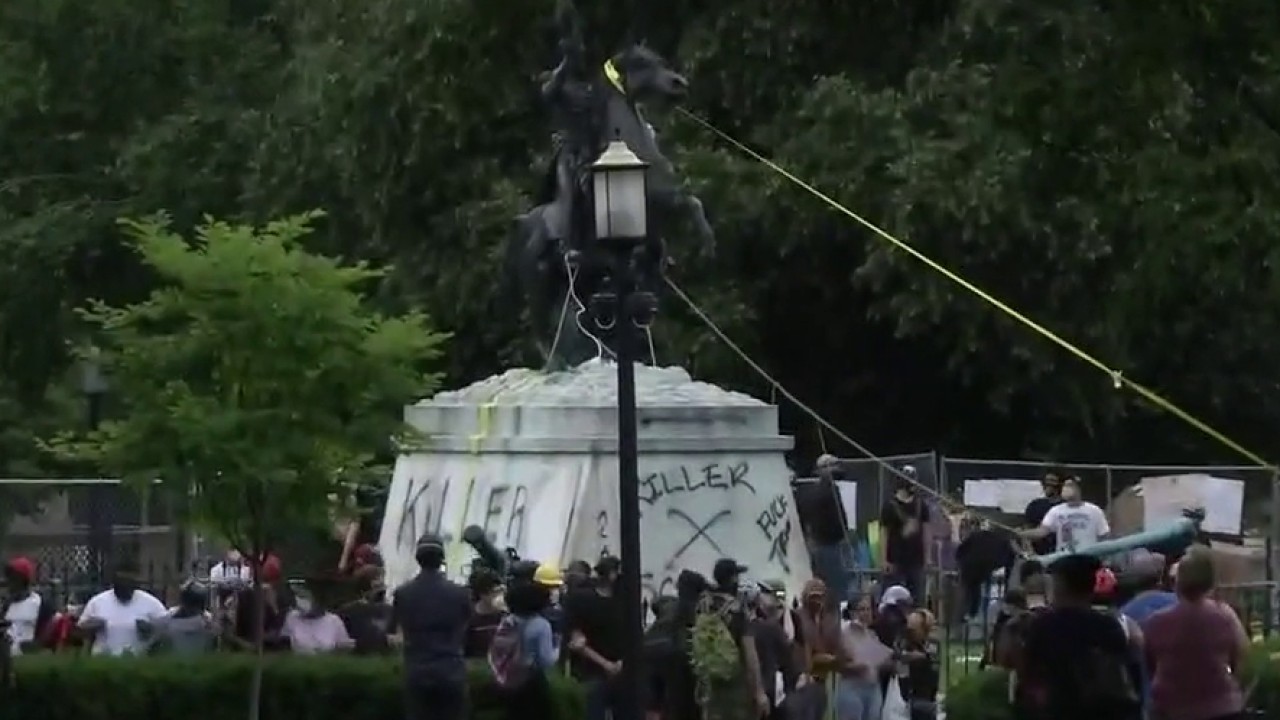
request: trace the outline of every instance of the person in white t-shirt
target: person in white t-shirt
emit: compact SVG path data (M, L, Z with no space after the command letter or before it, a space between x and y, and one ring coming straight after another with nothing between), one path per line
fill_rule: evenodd
M1098 506L1081 498L1078 478L1072 477L1064 481L1061 493L1063 502L1051 508L1045 515L1039 527L1023 531L1023 537L1032 540L1050 536L1056 536L1056 552L1076 552L1095 544L1110 534L1110 528L1104 511Z
M214 565L210 570L209 581L216 589L238 589L249 586L252 581L252 567L237 550L232 549L227 552L223 560Z
M8 590L8 598L0 603L0 641L4 640L7 634L10 656L19 656L37 644L53 615L52 606L31 588L35 575L35 566L28 558L16 557L5 563L3 574Z
M167 614L167 609L156 597L138 587L137 571L131 566L119 566L114 572L112 588L92 597L82 610L78 626L92 638L92 654L116 656L145 654L152 623Z

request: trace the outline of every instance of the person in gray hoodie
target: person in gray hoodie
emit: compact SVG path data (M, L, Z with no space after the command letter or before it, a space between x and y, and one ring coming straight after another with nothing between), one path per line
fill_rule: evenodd
M183 656L203 655L214 651L217 631L211 616L206 610L209 592L205 586L195 581L189 581L183 585L180 591L179 604L166 616L157 620L154 625L156 643L153 647L155 652Z

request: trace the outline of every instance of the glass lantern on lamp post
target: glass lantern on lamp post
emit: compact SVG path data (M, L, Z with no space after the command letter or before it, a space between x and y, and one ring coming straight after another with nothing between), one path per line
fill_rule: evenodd
M620 241L633 243L643 240L647 234L647 164L634 154L622 140L613 140L592 167L596 238L611 245Z
M592 299L610 315L614 329L613 344L617 360L617 403L619 510L621 571L619 591L625 620L622 665L618 709L623 715L615 720L639 720L645 707L643 677L643 605L641 594L640 524L635 369L635 342L633 326L652 313L653 296L637 291L634 258L647 241L647 165L621 140L612 141L591 168L596 241L609 258L609 291Z

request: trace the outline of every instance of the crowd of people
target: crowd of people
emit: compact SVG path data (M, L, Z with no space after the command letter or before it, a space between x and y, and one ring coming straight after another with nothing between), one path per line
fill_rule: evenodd
M233 552L204 579L185 582L170 606L140 586L137 570L125 562L114 567L109 588L78 604L57 609L37 588L37 567L21 556L5 562L4 651L8 659L39 652L85 653L120 657L167 654L186 656L253 649L259 608L263 646L266 652L384 654L403 652L408 718L459 718L467 715L467 661L486 663L514 719L552 717L551 679L558 674L575 679L585 691L588 720L603 720L617 709L623 654L623 607L615 591L622 566L615 556L571 563L562 571L551 564L517 563L502 571L478 562L464 586L449 581L444 570L445 543L427 535L416 546L421 573L388 593L377 556L359 552L349 568L359 596L338 605L318 582L294 586L283 581L279 559L270 556L258 565L261 600L254 595L250 565ZM678 576L675 595L652 603L644 647L646 702L648 716L665 720L758 718L879 720L887 696L903 706L907 718L929 718L939 682L937 642L932 639L932 615L914 608L909 590L889 587L878 604L870 595L850 605L815 578L797 600L788 601L784 589L746 580L747 569L732 559L721 559L707 576L687 569Z
M37 565L23 557L5 563L0 671L15 657L42 651L118 656L152 654L188 655L253 649L258 638L269 653L403 655L406 715L412 718L465 718L468 705L468 661L485 665L512 719L553 717L552 677L563 674L582 685L588 720L604 720L618 708L624 651L624 611L616 590L622 562L613 557L555 565L480 557L463 586L447 579L442 538L427 534L415 547L420 574L389 593L377 553L352 527L341 550L345 597L319 581L288 584L274 555L252 564L232 552L203 579L185 582L170 607L139 586L137 570L125 563L115 567L110 587L80 604L57 609L37 591ZM679 573L673 597L658 598L650 607L643 652L645 710L652 720L932 720L937 717L942 662L934 616L925 608L922 547L930 509L905 481L883 507L885 582L873 588L855 587L845 563L836 563L819 548L840 541L829 526L834 495L823 497L835 475L828 464L813 494L797 498L816 576L793 599L780 586L748 580L748 569L729 557L717 561L706 576L690 568ZM1036 551L1067 553L1047 568L1034 561L1019 562L995 619L984 662L1010 669L1009 699L1024 720L1238 720L1248 695L1234 678L1249 640L1237 614L1214 598L1213 557L1195 547L1180 559L1144 551L1131 558L1120 577L1096 558L1078 552L1108 534L1104 513L1080 499L1075 478L1045 477L1045 497L1027 508L1027 529L1014 538L988 533L1006 553L1018 541L1034 543ZM959 548L974 555L976 531Z
M1248 692L1236 679L1250 640L1236 611L1214 597L1215 575L1212 555L1204 546L1194 546L1176 563L1167 567L1165 557L1146 552L1119 577L1096 558L1085 554L1070 554L1045 568L1031 561L1021 567L1019 589L1007 592L993 631L987 661L1010 669L1010 697L1019 717L1034 720L1065 720L1086 717L1112 720L1239 720L1245 716Z

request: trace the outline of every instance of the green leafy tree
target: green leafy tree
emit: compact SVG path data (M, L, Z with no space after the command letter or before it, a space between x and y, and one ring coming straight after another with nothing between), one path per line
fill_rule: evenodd
M63 438L63 450L88 457L136 484L162 477L164 489L183 501L188 519L223 536L250 558L261 559L297 533L328 521L334 495L347 496L351 487L386 474L376 463L402 429L399 409L406 402L432 392L439 379L424 367L438 358L443 336L430 330L423 316L386 317L365 307L359 289L380 274L362 265L347 266L299 248L316 213L254 226L206 221L190 241L172 231L164 219L128 223L134 246L158 282L146 300L118 307L97 303L83 314L98 331L101 360L123 405L117 416L87 438Z
M834 4L812 0L680 0L657 12L642 3L579 3L596 52L645 37L691 76L693 109L1047 326L1250 444L1280 455L1268 429L1280 421L1280 403L1268 358L1280 352L1275 245L1280 107L1280 5L1261 1L1127 3L989 0ZM205 213L253 224L321 205L331 213L304 242L311 251L393 269L363 289L382 312L421 308L456 337L440 360L447 382L458 385L534 358L499 262L513 215L528 206L548 152L549 118L536 100L537 72L555 64L554 0L513 4L496 0L389 0L361 7L334 0L181 1L162 14L143 0L0 4L0 371L19 417L31 413L48 386L59 382L81 326L71 310L90 296L118 304L146 296L154 279L119 241L113 222L167 207L184 233ZM851 434L884 452L932 447L959 453L1202 461L1237 458L1112 388L1109 381L681 118L648 109L664 145L705 201L720 240L716 259L690 258L686 237L669 237L677 278L727 331L782 382ZM654 329L658 360L683 365L702 378L768 397L770 390L674 299L667 298ZM784 404L781 417L807 456L820 445L812 422Z

